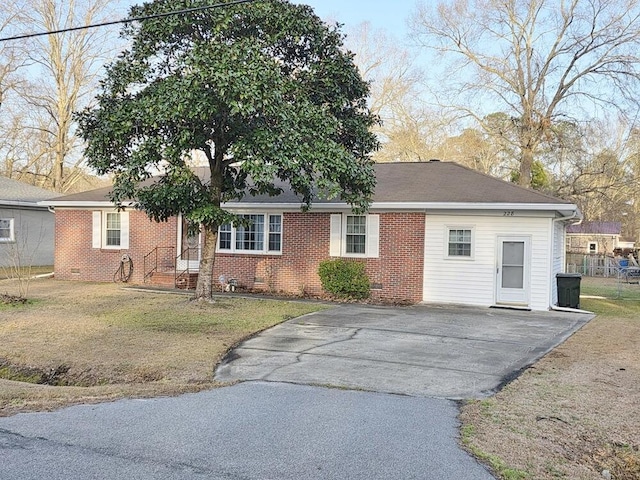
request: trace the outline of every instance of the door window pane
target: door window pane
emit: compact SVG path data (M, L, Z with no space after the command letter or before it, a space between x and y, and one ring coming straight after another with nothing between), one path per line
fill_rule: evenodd
M523 280L523 275L524 271L523 267L515 266L503 266L502 273L502 288L512 288L521 289L524 287Z
M525 261L524 257L525 247L525 242L503 242L502 247L502 288L513 288L520 289L524 288L524 265Z

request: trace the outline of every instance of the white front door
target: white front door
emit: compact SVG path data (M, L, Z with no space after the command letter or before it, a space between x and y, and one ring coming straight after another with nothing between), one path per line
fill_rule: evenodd
M497 282L496 303L501 304L507 304L525 306L529 306L530 274L530 238L523 236L498 237L498 264L496 269L497 275Z
M195 236L188 235L187 221L181 216L180 229L178 237L178 252L176 262L177 271L182 271L186 270L195 271L199 270L199 266L201 247L201 235L200 233Z

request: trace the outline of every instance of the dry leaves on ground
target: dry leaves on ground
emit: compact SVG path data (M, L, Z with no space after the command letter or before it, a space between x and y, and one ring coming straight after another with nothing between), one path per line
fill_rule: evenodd
M601 310L602 314L588 324L567 341L550 353L492 398L467 404L461 414L465 442L473 452L493 461L502 478L565 479L602 479L602 471L607 469L615 480L640 479L640 348L640 302L629 303L621 309L619 305L606 305L607 301L592 300L583 306L588 309Z

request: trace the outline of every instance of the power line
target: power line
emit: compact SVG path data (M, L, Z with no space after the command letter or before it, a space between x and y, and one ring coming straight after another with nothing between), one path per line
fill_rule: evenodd
M106 22L82 26L74 27L51 31L27 34L10 37L0 38L0 42L31 38L40 36L51 35L92 28L96 28L118 24L124 24L133 22L166 17L181 14L179 15L210 9L224 7L239 4L250 3L255 0L233 0L228 2L215 4L207 6L199 7L151 15Z

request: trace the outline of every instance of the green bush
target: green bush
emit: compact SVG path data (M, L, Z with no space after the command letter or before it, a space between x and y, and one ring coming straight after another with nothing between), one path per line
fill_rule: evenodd
M337 259L335 260L327 260L320 263L318 272L320 277L323 289L327 292L339 298L350 298L361 299L368 298L370 294L370 282L368 277L365 272L365 263L352 260Z

